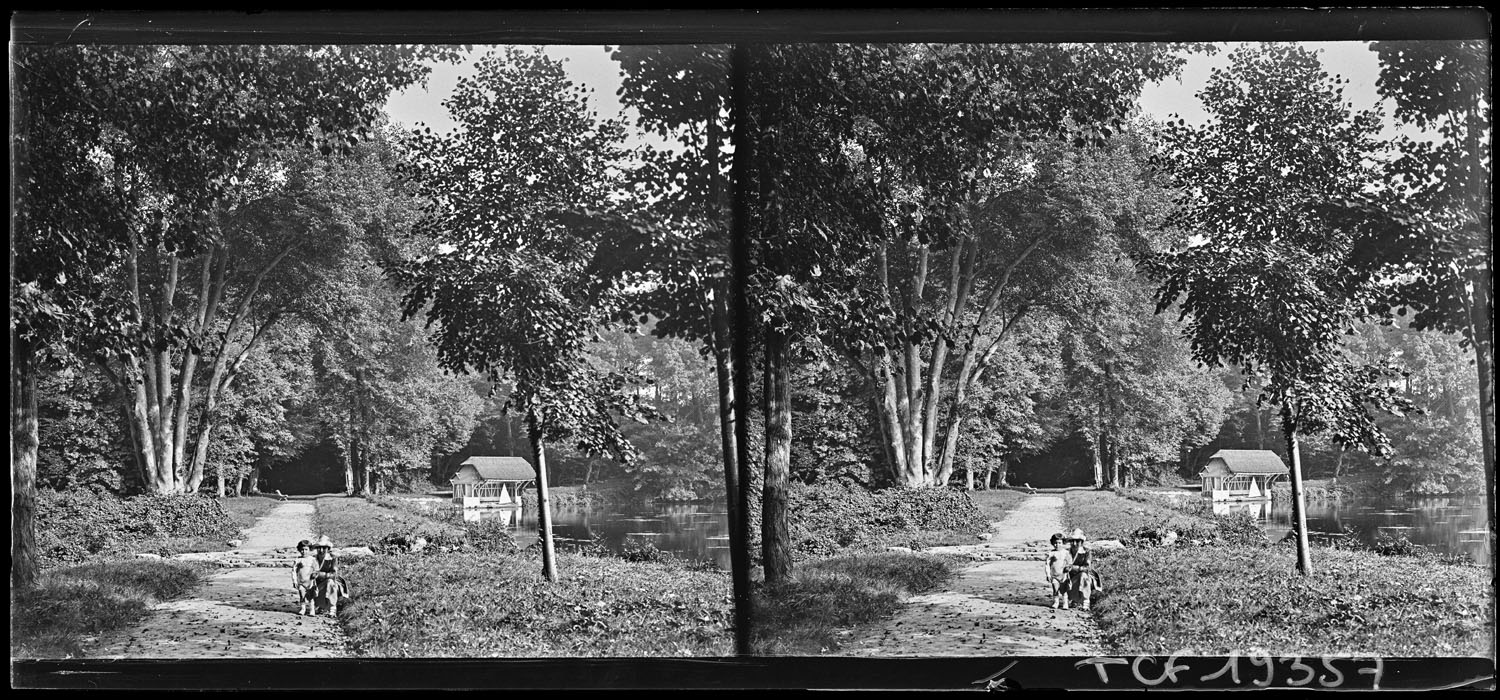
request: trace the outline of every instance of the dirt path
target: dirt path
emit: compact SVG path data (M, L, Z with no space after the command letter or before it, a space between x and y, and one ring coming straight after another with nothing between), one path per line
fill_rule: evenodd
M995 526L993 538L983 544L929 549L962 554L983 561L962 571L945 589L912 597L896 616L878 627L855 634L835 656L1087 656L1099 653L1098 633L1091 617L1079 610L1053 610L1042 564L1051 534L1061 531L1062 496L1033 494Z
M167 658L346 657L342 631L334 617L297 616L297 607L290 583L290 564L295 555L295 542L313 538L312 521L315 505L305 502L282 503L247 529L241 547L231 552L178 555L177 559L214 561L227 570L214 574L192 597L158 604L144 622L131 629L117 631L86 645L86 656L94 658Z

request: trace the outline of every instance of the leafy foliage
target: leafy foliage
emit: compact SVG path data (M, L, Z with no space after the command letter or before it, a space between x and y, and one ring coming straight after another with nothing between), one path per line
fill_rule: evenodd
M846 550L870 550L892 545L921 546L921 531L950 530L977 533L988 529L988 521L965 492L945 489L895 488L872 492L863 489L827 484L815 486L793 486L789 500L793 552L801 558L833 555Z
M37 482L40 487L57 491L80 490L104 491L123 496L138 486L141 475L126 466L131 458L123 447L126 438L121 426L117 397L103 378L86 366L41 375L38 380L39 416L39 446L37 464Z
M534 554L449 553L423 557L370 557L347 565L347 576L360 582L360 595L340 611L355 654L362 657L579 657L602 656L724 656L731 647L729 586L723 573L695 570L668 563L628 562L612 557L596 558L561 552L557 554L573 574L561 582L549 583L538 574Z
M239 532L239 528L217 500L196 494L149 494L122 499L110 494L82 490L63 493L45 489L37 491L37 558L48 565L80 562L93 556L165 549L176 552L172 540L199 537L230 538Z
M1368 316L1374 308L1380 263L1365 256L1368 229L1323 207L1330 200L1379 198L1365 187L1380 180L1377 113L1349 114L1336 79L1326 76L1313 53L1284 45L1235 51L1229 69L1215 72L1201 96L1213 119L1202 128L1177 124L1164 130L1162 163L1182 194L1172 221L1191 235L1187 247L1148 258L1147 267L1160 282L1158 311L1179 302L1196 359L1212 367L1227 363L1266 373L1265 397L1282 407L1288 434L1328 432L1343 444L1384 452L1389 442L1375 424L1370 407L1400 409L1403 403L1385 383L1393 370L1384 364L1354 366L1342 351L1342 339L1353 323Z
M1289 549L1268 547L1128 549L1095 557L1095 565L1111 588L1095 606L1095 615L1107 646L1118 653L1219 655L1258 649L1272 655L1320 656L1335 650L1357 650L1361 653L1393 657L1486 655L1494 619L1492 590L1486 572L1480 567L1447 565L1413 557L1385 557L1332 549L1320 550L1321 570L1306 577L1290 573Z
M403 307L407 317L425 313L443 366L453 372L477 371L513 386L511 401L532 419L538 436L552 442L569 442L590 453L608 453L627 460L634 450L621 436L614 416L647 412L638 396L626 390L629 376L596 370L583 357L597 327L612 316L613 281L595 277L590 270L598 242L580 238L562 221L565 214L590 207L605 208L616 178L610 169L621 156L619 123L594 121L586 111L582 91L569 82L561 66L540 53L511 49L478 59L475 78L463 78L445 103L459 125L453 134L435 135L428 130L412 135L413 176L419 192L433 204L417 229L437 244L429 254L389 261L387 271L405 291Z

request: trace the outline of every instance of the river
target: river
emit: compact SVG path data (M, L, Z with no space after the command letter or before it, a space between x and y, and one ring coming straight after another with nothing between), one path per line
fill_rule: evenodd
M641 507L608 507L600 509L558 508L552 514L554 538L562 542L593 540L613 551L622 551L630 544L650 543L660 549L687 559L713 563L725 570L729 570L728 521L723 504L666 504ZM465 520L501 520L511 528L518 544L524 547L536 542L538 523L535 509L488 508L464 510Z
M1346 499L1340 502L1313 502L1306 506L1309 533L1341 533L1347 528L1364 543L1373 544L1379 535L1404 536L1413 543L1449 553L1466 553L1478 563L1488 565L1490 561L1490 545L1488 539L1486 505L1482 499L1431 497L1388 501ZM1272 538L1279 539L1291 531L1293 521L1290 501L1215 503L1215 512L1244 511L1254 515Z

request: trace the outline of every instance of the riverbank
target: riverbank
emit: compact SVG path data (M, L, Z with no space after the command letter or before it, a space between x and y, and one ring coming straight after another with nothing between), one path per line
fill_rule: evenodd
M1272 544L1236 524L1241 518L1202 518L1128 499L1106 492L1070 492L1067 526L1082 528L1090 538L1127 537L1143 528L1161 528L1166 522L1194 534L1180 538L1175 546L1095 549L1094 561L1108 588L1093 611L1109 654L1224 654L1234 652L1282 655L1353 655L1422 657L1493 656L1494 595L1489 568L1451 562L1435 556L1390 556L1367 550L1313 546L1311 575L1295 573L1296 549L1284 544Z
M455 523L450 514L398 499L377 498L372 502L361 499L320 499L319 523L345 529L334 538L378 547L395 529L429 533L428 542L444 542L426 553L373 556L350 561L347 569L361 592L341 614L355 654L430 657L471 656L693 656L733 654L731 583L728 572L682 559L652 547L611 553L598 547L559 546L559 583L542 582L537 552L499 547L452 551L453 538L433 532L460 527L469 538L481 523ZM774 587L754 581L752 646L757 654L814 655L837 647L852 629L888 618L910 597L947 582L966 560L917 552L888 552L875 545L891 537L928 543L977 542L988 516L1000 517L1025 495L994 491L971 501L945 493L936 501L963 500L969 516L949 519L961 524L976 519L982 526L947 530L930 526L944 518L910 512L890 523L891 512L854 508L842 521L862 536L820 555L800 555L790 581Z

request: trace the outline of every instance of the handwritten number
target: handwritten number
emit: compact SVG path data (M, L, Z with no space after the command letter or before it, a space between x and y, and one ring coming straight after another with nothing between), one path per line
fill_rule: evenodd
M1264 666L1266 669L1265 679L1253 681L1254 685L1261 687L1268 687L1274 681L1274 667L1273 658L1266 654L1262 653L1252 653L1250 656L1250 661L1252 665Z
M1324 668L1333 674L1332 678L1326 675L1319 678L1319 683L1324 687L1337 687L1341 686L1345 678L1344 674L1335 667L1329 657L1322 657L1322 664Z
M1219 678L1227 672L1231 674L1231 681L1236 685L1240 684L1240 679L1238 673L1238 653L1230 655L1223 667L1214 673L1200 678L1200 681L1207 681Z
M1383 659L1379 657L1373 657L1375 664L1373 668L1359 669L1357 673L1365 675L1372 675L1372 690L1378 690L1380 681L1383 674Z
M1227 672L1231 674L1231 681L1236 685L1240 684L1240 679L1238 673L1238 653L1230 655L1225 664L1221 669L1212 674L1201 677L1199 681L1207 681L1219 678Z
M1290 657L1281 657L1282 661L1291 660L1290 668L1294 672L1300 670L1306 672L1306 675L1300 680L1287 679L1287 684L1293 686L1301 686L1310 684L1315 676L1315 672L1313 668L1302 663L1300 655Z

